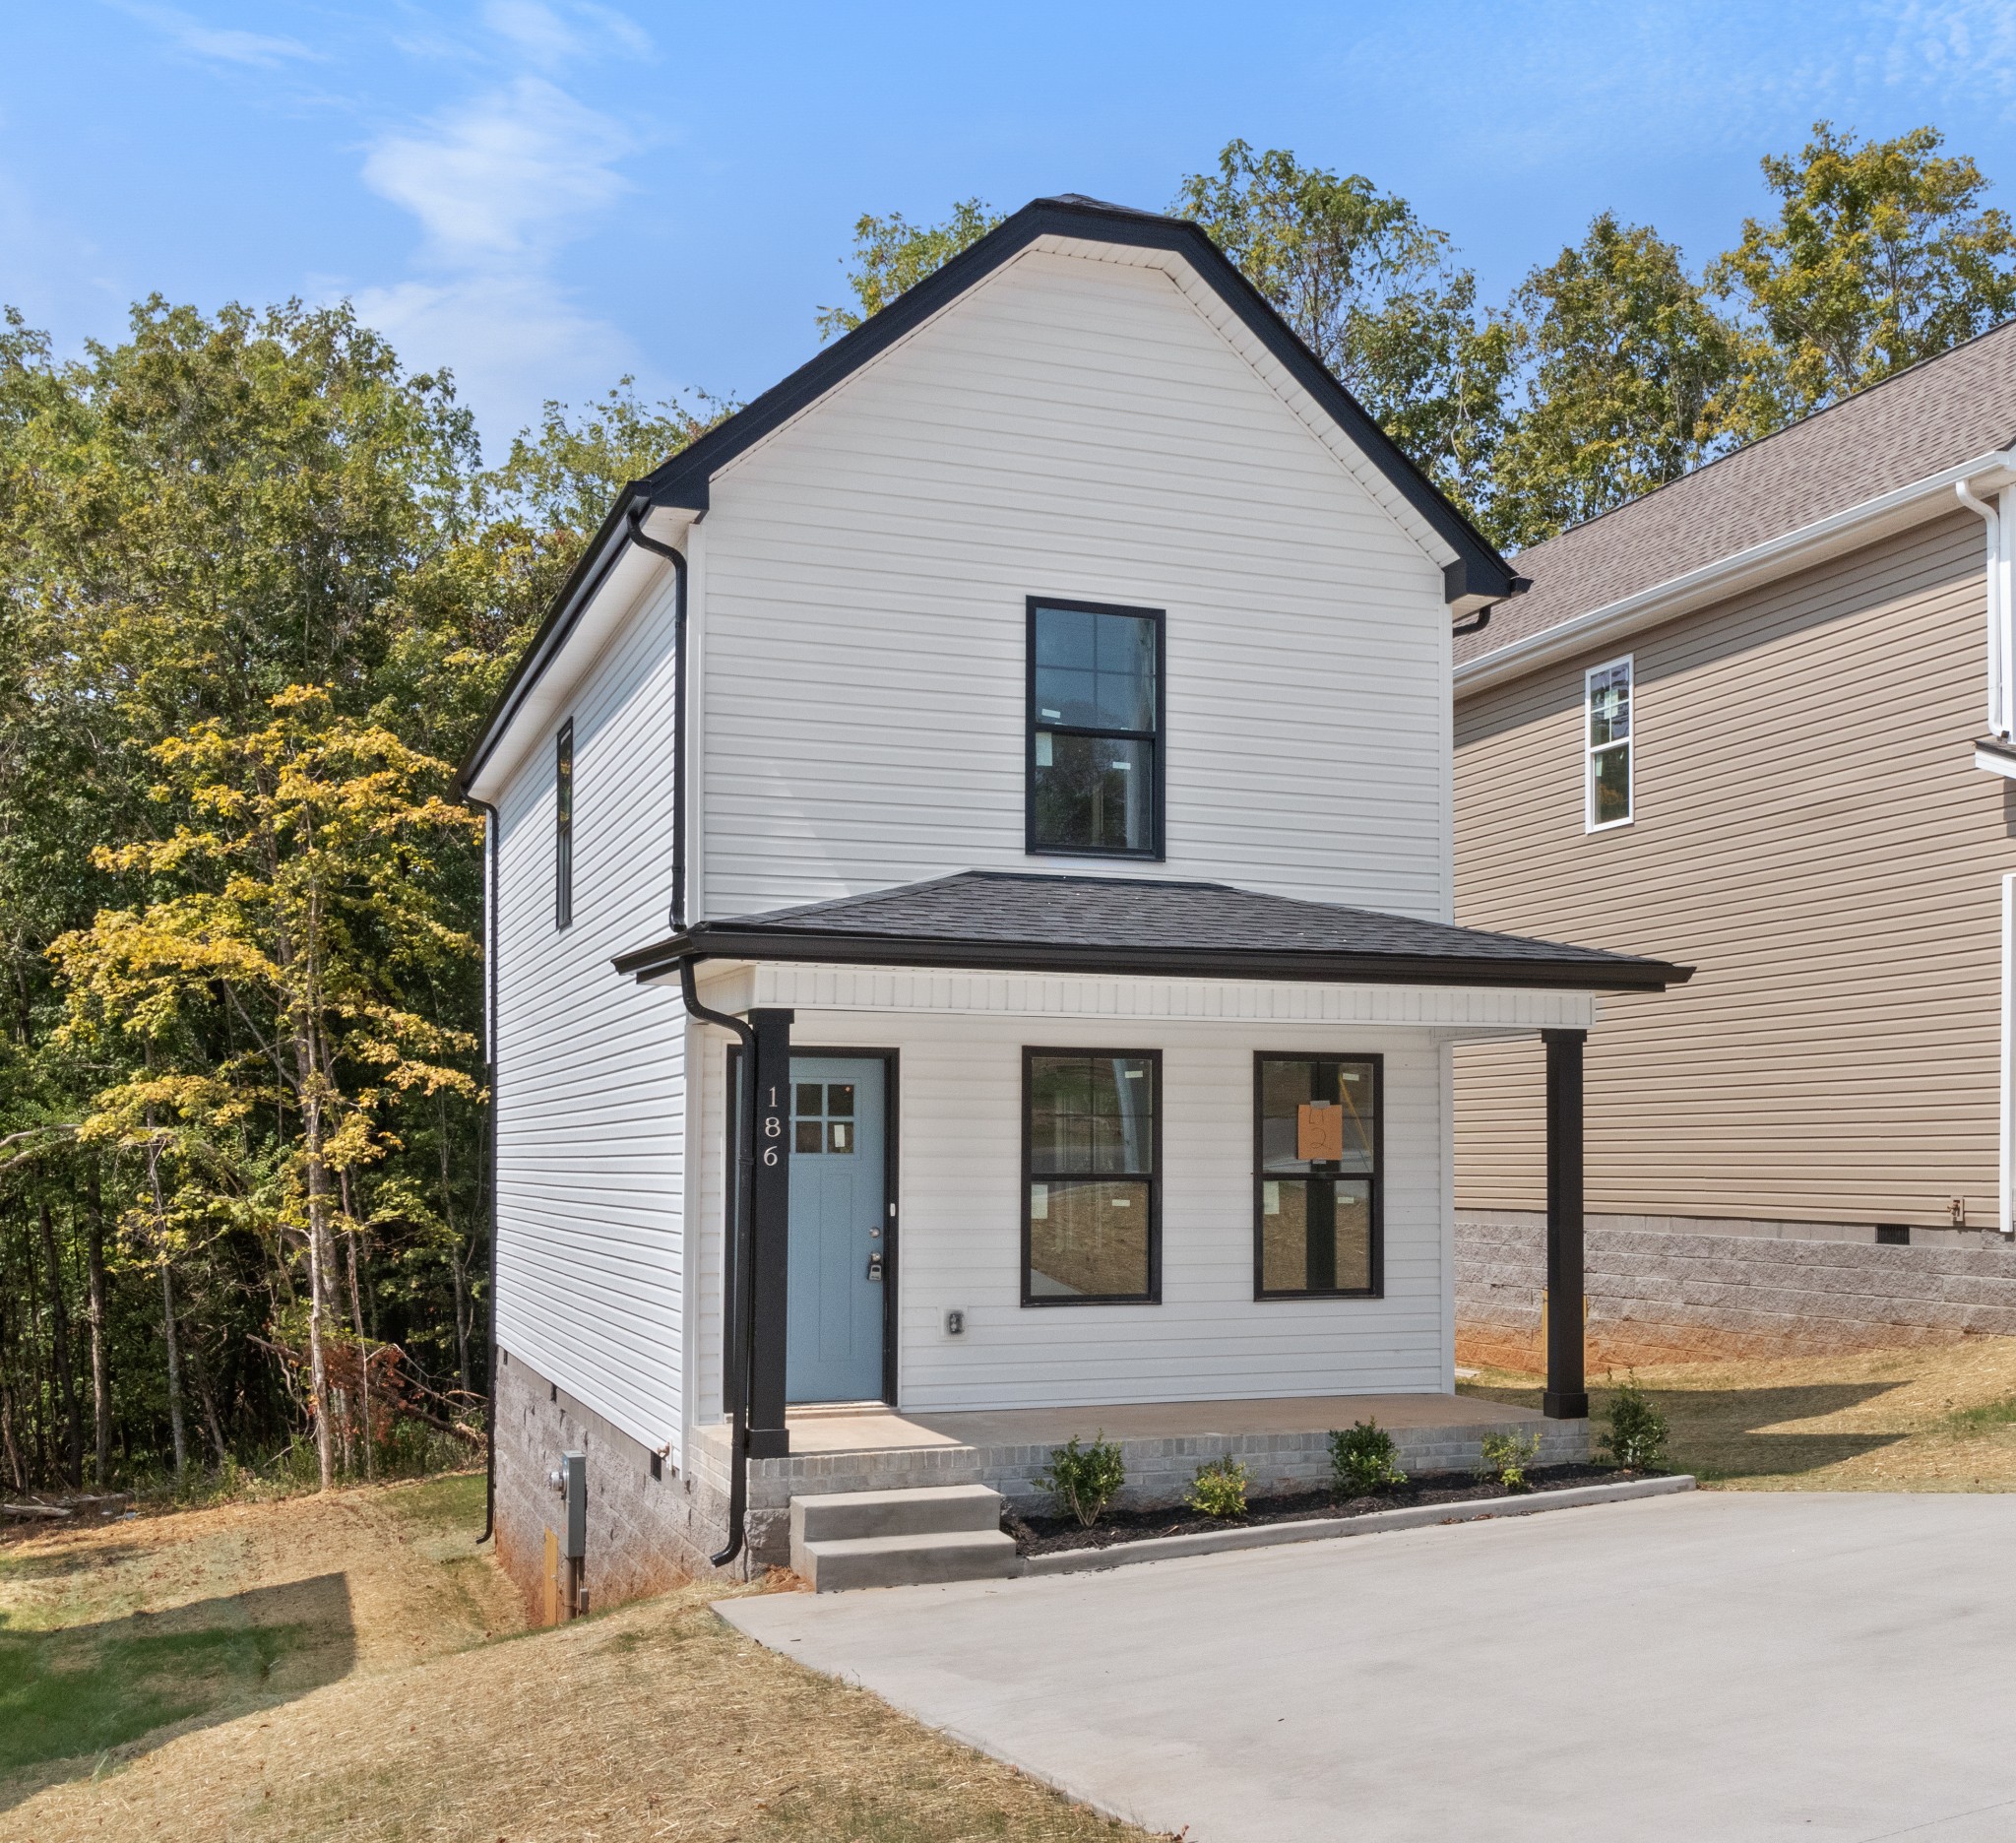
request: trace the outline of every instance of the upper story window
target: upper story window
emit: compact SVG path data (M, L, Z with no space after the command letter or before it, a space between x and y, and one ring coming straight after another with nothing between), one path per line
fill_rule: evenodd
M1632 721L1633 661L1629 657L1588 669L1585 674L1585 829L1590 832L1631 822L1633 815Z
M1029 604L1029 739L1027 842L1028 852L1159 858L1163 855L1164 615L1161 611L1031 599Z
M570 927L573 917L573 812L574 728L571 718L561 727L556 738L555 767L555 926L560 929Z

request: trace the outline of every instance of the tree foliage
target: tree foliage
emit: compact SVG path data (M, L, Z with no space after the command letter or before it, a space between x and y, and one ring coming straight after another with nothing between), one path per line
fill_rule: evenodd
M822 342L850 331L973 244L1003 221L976 197L956 203L944 222L915 226L898 212L881 218L864 214L854 224L855 247L850 262L846 262L848 286L855 304L819 308L817 322Z
M1524 395L1493 460L1492 521L1504 541L1525 545L1681 477L1715 450L1730 395L1740 379L1739 342L1734 329L1710 306L1677 248L1645 226L1624 225L1606 212L1596 217L1581 242L1530 274L1513 298L1511 313Z
M0 931L8 998L0 1060L0 1473L11 1488L92 1474L105 1481L250 1463L313 1446L310 1478L372 1465L407 1437L386 1412L452 1425L483 1388L482 1290L488 1229L481 1024L479 826L449 794L448 769L619 485L687 442L721 407L642 403L627 380L579 417L556 405L489 471L448 378L413 373L345 307L198 310L152 299L136 307L127 338L65 361L16 315L0 331Z
M2006 213L1981 204L1988 183L1971 157L1943 155L1939 131L1925 126L1889 140L1865 142L1821 120L1799 156L1766 157L1760 164L1779 208L1775 220L1746 219L1738 244L1713 264L1709 277L1718 294L1737 299L1749 322L1737 424L1745 435L1763 434L1970 338L2016 312L2016 229Z

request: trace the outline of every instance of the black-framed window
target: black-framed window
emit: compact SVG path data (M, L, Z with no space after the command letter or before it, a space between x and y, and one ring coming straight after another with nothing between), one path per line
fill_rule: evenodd
M570 719L561 726L556 737L555 764L555 924L560 930L570 927L573 917L573 823L574 725Z
M1342 1055L1262 1052L1256 1056L1255 1297L1376 1296L1382 1291L1382 1058L1375 1054Z
M1027 849L1030 853L1160 858L1164 851L1164 790L1165 618L1162 610L1030 598L1028 604L1028 757Z
M1160 1298L1161 1056L1159 1051L1027 1049L1024 1068L1023 1303L1152 1303Z

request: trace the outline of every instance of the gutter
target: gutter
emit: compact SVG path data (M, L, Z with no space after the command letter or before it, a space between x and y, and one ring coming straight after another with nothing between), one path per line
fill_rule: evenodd
M748 1367L753 1316L753 1274L749 1231L754 1170L754 1119L756 1108L756 1049L754 1029L742 1018L707 1007L698 998L694 970L704 955L693 954L679 960L677 968L682 998L690 1016L730 1032L740 1041L740 1101L737 1108L736 1183L724 1266L724 1405L730 1423L728 1533L724 1548L710 1557L712 1566L726 1567L741 1551L745 1540L747 1493L747 1429Z
M1613 602L1457 666L1453 675L1457 696L1480 690L1582 653L1609 646L1627 635L1794 567L1809 552L1831 555L1883 534L1861 534L1858 528L1888 519L1900 530L1936 510L1964 482L2016 473L2016 449L1986 453Z

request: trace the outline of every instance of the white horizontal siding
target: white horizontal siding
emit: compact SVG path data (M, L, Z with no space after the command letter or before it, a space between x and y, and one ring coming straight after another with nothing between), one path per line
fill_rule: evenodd
M1444 920L1449 913L1447 620L1438 569L1169 278L1156 270L1030 251L729 469L712 487L701 597L704 913L717 917L862 891L969 868L1121 869L1072 858L1032 859L1024 854L1026 597L1033 593L1167 609L1167 862L1139 874L1198 877Z
M913 1411L1448 1389L1444 1052L1428 1032L1317 1024L800 1011L792 1046L893 1049L899 1052L900 1405ZM1033 1045L1163 1050L1164 1108L1163 1303L1151 1305L1029 1307L1020 1304L1022 1047ZM1385 1054L1385 1298L1378 1300L1253 1300L1253 1053L1262 1049ZM711 1079L705 1137L708 1269L717 1261L724 1116ZM719 1329L710 1312L698 1390L703 1413L719 1412ZM964 1336L945 1337L942 1316L953 1307L966 1312Z
M668 577L587 674L542 743L531 749L501 795L497 1333L499 1344L647 1446L664 1447L679 1435L682 1404L683 1011L677 991L643 987L613 973L611 956L663 933L669 900L673 756L672 602ZM573 926L554 927L553 731L571 715L575 728Z

